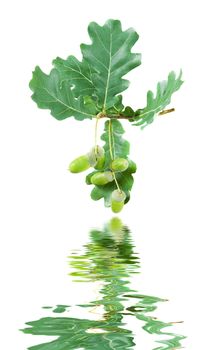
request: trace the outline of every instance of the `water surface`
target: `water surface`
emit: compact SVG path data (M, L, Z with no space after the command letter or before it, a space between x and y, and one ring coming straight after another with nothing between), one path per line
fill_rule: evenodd
M100 282L99 296L87 304L77 304L81 311L86 311L86 317L82 318L78 316L78 311L74 318L71 311L74 305L68 305L44 306L43 309L50 309L53 313L53 317L45 317L38 320L32 321L26 323L27 327L21 331L35 335L53 336L58 337L54 340L49 340L45 343L29 347L28 349L35 350L63 350L74 349L97 350L119 350L136 349L137 335L129 326L132 320L136 321L144 331L157 337L151 350L173 350L182 348L182 341L185 337L170 331L171 326L174 330L174 322L165 322L154 317L153 313L161 302L165 302L168 300L157 297L143 294L142 291L132 289L130 282L136 280L136 274L140 272L140 259L133 242L128 227L123 224L118 218L113 218L100 229L94 229L89 232L89 242L79 251L72 251L69 255L69 263L71 267L71 275L75 283L80 283L81 292L82 294L83 283L88 282ZM97 315L97 320L92 320L91 314ZM61 315L68 312L71 313L70 317Z

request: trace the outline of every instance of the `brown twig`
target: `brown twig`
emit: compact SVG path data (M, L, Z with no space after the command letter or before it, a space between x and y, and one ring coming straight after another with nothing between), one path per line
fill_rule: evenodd
M171 109L164 110L160 112L159 111L159 115L164 115L175 111L175 108L171 108Z
M106 115L106 114L101 112L101 114L100 112L97 116L97 118L101 119L100 118L118 119L135 120L137 117L139 120L139 115L135 116L127 116L120 114L110 115ZM162 110L162 111L157 114L161 116L175 111L175 108L171 108L171 109Z

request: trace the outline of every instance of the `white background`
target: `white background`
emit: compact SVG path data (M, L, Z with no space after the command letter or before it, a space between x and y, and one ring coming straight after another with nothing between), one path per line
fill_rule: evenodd
M89 198L90 188L84 184L84 174L74 175L68 173L67 165L75 157L89 150L93 143L94 121L77 122L72 118L60 122L51 117L48 110L39 110L30 98L31 93L28 86L32 71L37 64L48 74L52 61L57 55L65 59L70 53L80 58L79 46L80 42L89 42L86 27L92 19L102 25L108 18L121 19L124 29L134 27L141 36L134 50L142 53L142 65L127 76L132 83L123 100L136 108L144 107L147 89L155 89L156 82L166 78L170 69L178 72L182 67L185 82L180 91L175 94L171 106L177 108L174 114L157 118L154 124L141 131L125 122L126 136L131 142L131 157L139 165L131 200L120 216L133 233L134 240L141 257L142 273L137 279L137 289L143 293L168 298L170 302L158 310L156 315L167 321L185 320L184 324L175 326L175 330L188 336L184 344L187 350L200 349L202 342L202 235L203 169L202 165L203 131L202 98L203 61L202 38L203 31L201 1L156 0L152 1L71 1L8 1L4 2L0 12L1 52L0 78L1 114L0 136L1 168L0 196L1 204L1 315L1 347L5 350L23 350L34 344L40 343L42 338L22 334L17 330L24 327L24 323L49 314L40 308L46 304L54 305L88 300L93 291L79 285L71 285L66 258L72 248L79 248L88 241L88 233L91 227L101 227L112 215L109 209L104 209L102 201L94 202ZM137 350L150 350L153 346L144 346L147 335L142 333L137 340Z

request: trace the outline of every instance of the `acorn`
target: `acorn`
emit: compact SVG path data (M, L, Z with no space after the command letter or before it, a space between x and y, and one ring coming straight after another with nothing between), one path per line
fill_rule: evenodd
M126 195L124 191L116 189L116 190L113 191L111 195L111 208L114 213L119 213L123 208L126 197Z
M75 159L70 163L69 168L70 172L75 173L79 173L84 171L90 168L90 166L89 157L87 155L83 155L79 157L78 157Z
M101 170L103 168L105 161L105 153L103 148L97 145L97 146L92 148L88 154L90 165L91 163L91 166L98 170Z
M111 169L114 171L122 172L126 170L128 168L129 164L128 160L124 158L117 158L113 160L111 164Z
M98 172L94 174L91 178L91 183L95 185L104 185L112 181L113 181L113 175L111 171L106 171L104 172Z
M103 169L105 162L105 152L103 148L99 146L97 146L97 152L96 159L97 157L97 162L95 166L95 169L99 170Z

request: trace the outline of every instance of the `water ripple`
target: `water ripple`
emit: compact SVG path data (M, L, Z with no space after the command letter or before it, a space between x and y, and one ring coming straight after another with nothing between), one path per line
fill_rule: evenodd
M166 330L166 328L174 326L175 322L164 322L150 315L157 309L157 304L161 302L166 302L167 300L152 296L141 294L130 288L130 280L132 275L139 273L140 267L140 261L139 256L136 252L131 238L129 229L117 218L113 218L100 230L95 229L90 231L89 236L90 240L84 247L82 252L74 251L69 257L69 263L72 270L70 274L75 282L101 282L102 286L99 291L99 297L87 304L77 305L81 310L85 308L87 316L85 318L71 317L48 317L26 323L28 327L22 330L25 333L36 335L57 336L55 340L30 347L29 350L63 350L74 349L97 350L130 350L136 348L136 334L129 329L128 324L128 320L132 318L136 319L145 332L157 336L156 343L162 344L157 348L155 344L150 348L153 350L171 350L180 349L182 341L185 337ZM54 314L58 314L71 311L71 305L58 305L52 308L48 306L43 308L51 308ZM100 320L92 320L88 318L89 313L100 315Z

